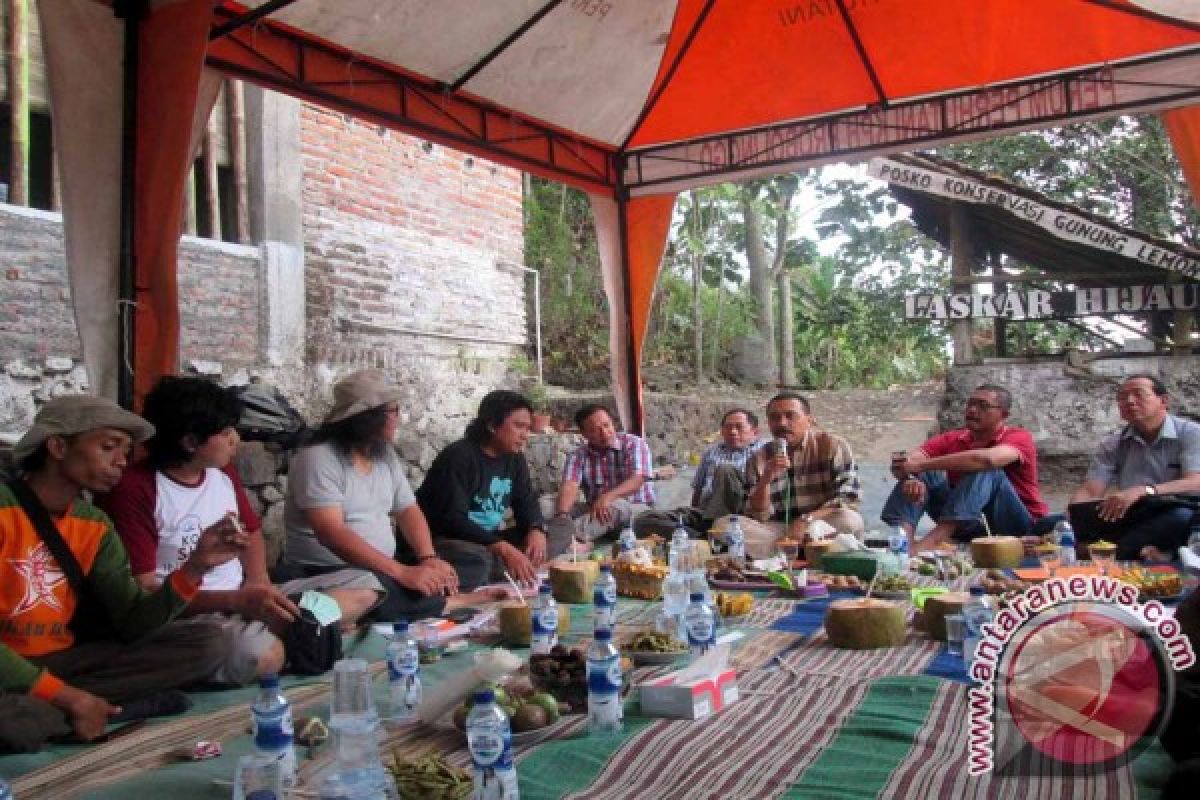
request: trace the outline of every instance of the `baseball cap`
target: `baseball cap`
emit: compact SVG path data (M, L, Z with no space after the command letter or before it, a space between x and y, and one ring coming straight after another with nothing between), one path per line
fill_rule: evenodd
M36 451L51 435L69 436L97 429L108 428L125 431L139 444L154 434L154 426L141 417L122 408L112 401L90 395L80 394L59 396L50 400L37 412L32 426L13 448L13 461L19 464Z
M403 395L399 388L389 383L387 377L379 370L367 369L348 374L333 386L334 405L324 419L324 424L336 423L355 415L391 403L399 402Z

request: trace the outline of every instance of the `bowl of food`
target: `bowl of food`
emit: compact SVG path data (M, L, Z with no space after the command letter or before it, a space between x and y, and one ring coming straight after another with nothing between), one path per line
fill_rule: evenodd
M674 663L679 658L689 653L688 645L671 635L664 633L646 631L634 635L625 642L621 649L632 658L634 665L662 665Z

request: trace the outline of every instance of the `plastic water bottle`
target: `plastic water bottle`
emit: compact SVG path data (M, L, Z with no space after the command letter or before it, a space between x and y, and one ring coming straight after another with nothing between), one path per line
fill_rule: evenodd
M983 636L983 627L992 621L994 614L994 608L982 586L971 586L969 601L963 606L964 628L964 661L969 671L975 656L975 652Z
M594 613L594 631L610 630L614 627L616 620L617 587L615 578L612 573L612 567L608 564L603 564L600 568L599 576L594 585L593 591Z
M708 583L707 572L695 543L689 541L688 548L688 554L685 560L688 568L688 586L689 594L700 593L703 597L705 602L711 604L714 600Z
M587 651L586 674L588 693L588 714L589 732L596 734L609 734L618 733L622 730L623 712L621 700L621 690L623 681L619 653L612 641L612 629L600 629L595 632L593 642Z
M532 615L532 627L531 650L532 654L548 654L557 642L558 616L556 603L552 595L552 587L547 583L543 583L539 589L538 596L534 598L531 611Z
M393 780L383 765L379 750L379 733L377 721L367 717L355 717L334 727L336 750L334 769L321 784L319 791L319 800L393 800L399 796Z
M731 515L729 523L729 527L726 533L727 552L730 557L736 560L745 560L746 556L745 545L745 538L738 515Z
M715 644L716 634L716 615L711 606L707 604L702 593L695 592L690 595L690 601L684 615L684 626L693 661L699 657Z
M1067 520L1062 520L1055 525L1055 538L1060 551L1060 561L1062 566L1072 566L1077 563L1076 538L1072 527Z
M279 679L277 675L264 675L260 681L260 692L250 707L254 733L254 745L257 752L280 762L285 787L292 788L296 781L296 761L293 744L294 730L290 704L279 688Z
M909 558L909 540L907 535L901 526L895 525L890 528L888 538L889 550L897 559L899 568L902 572L908 568Z
M623 529L618 538L618 551L622 553L632 551L637 545L637 538L632 528L628 526Z
M673 533L669 548L668 565L671 568L677 568L681 560L686 558L686 554L691 546L690 538L686 530L681 521Z
M681 619L688 602L690 575L686 564L690 543L685 530L681 526L675 530L670 543L668 559L668 573L663 586L664 607L663 612L666 617Z
M467 740L473 768L473 800L518 800L519 796L516 770L513 764L510 721L502 710L495 703L494 691L489 688L476 691L473 698L473 707L467 716L465 725Z
M13 800L13 794L10 786L8 782L2 778L0 778L0 800Z
M387 647L386 654L389 682L390 710L391 721L402 724L411 722L417 717L417 709L422 699L422 687L420 675L419 645L410 633L408 621L397 621L394 625L394 637Z

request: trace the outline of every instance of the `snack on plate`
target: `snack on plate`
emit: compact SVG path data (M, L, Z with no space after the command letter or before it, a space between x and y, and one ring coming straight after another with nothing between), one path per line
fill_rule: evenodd
M648 565L619 561L612 565L612 572L616 581L618 595L648 600L655 600L661 598L663 582L668 573L668 569L665 565L655 564Z
M875 591L882 592L908 592L913 588L912 584L907 577L900 575L891 575L878 578L875 582Z
M748 593L734 593L718 592L715 597L715 602L721 617L740 617L750 612L754 604L754 597Z
M864 585L858 576L850 575L823 575L819 578L829 590L836 590L859 589Z
M1163 573L1153 572L1141 567L1133 566L1113 576L1136 587L1143 596L1150 598L1173 598L1182 592L1182 577L1178 572Z
M627 652L636 653L681 653L688 650L688 646L668 634L652 632L642 632L631 638L624 648Z
M744 566L728 558L721 557L709 559L706 563L706 569L709 581L718 581L742 583L750 581L751 577L747 573Z
M983 587L985 592L990 595L1001 595L1011 592L1019 592L1028 588L1029 584L1025 581L1014 577L1010 578L1003 571L995 569L988 569L980 578L979 585Z
M473 790L473 779L469 771L451 766L440 755L432 754L410 762L395 756L390 769L400 798L406 800L419 798L423 800L464 800L470 796Z

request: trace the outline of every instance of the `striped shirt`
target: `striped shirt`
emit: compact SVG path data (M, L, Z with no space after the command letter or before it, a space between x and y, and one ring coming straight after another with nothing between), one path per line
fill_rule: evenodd
M734 448L722 442L713 445L704 452L691 485L693 489L699 491L701 503L706 502L712 493L713 476L718 466L730 466L737 470L745 480L748 474L747 466L753 454L767 442L757 439L744 448Z
M861 492L857 466L847 441L841 437L811 428L806 431L799 446L790 448L791 470L778 476L771 482L770 507L766 512L754 511L753 516L760 519L784 520L797 518L816 509L838 502L847 507L856 508L860 500ZM756 485L774 454L774 447L762 447L756 452L749 465L747 478L752 486Z
M642 475L646 480L638 490L626 498L629 502L650 505L654 505L655 497L652 484L653 464L651 453L645 441L636 435L617 432L613 448L598 450L585 443L568 455L563 472L563 480L577 483L582 487L589 506L601 494L617 486L636 473Z

